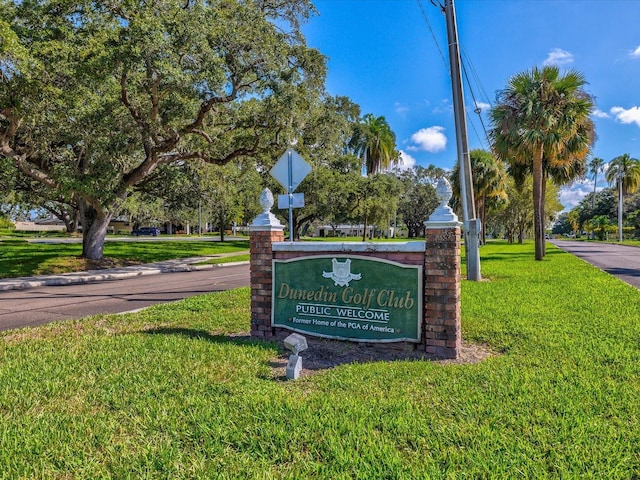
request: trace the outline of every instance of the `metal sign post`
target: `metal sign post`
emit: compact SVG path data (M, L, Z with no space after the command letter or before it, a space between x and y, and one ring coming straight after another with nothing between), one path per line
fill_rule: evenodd
M289 148L280 158L269 172L286 190L286 195L278 195L278 208L289 208L289 219L290 241L294 241L293 208L304 207L304 198L303 194L294 194L295 190L311 170L311 166L296 152Z
M294 241L293 226L293 189L292 185L293 179L293 170L292 151L288 149L287 153L288 161L288 189L287 193L289 198L289 203L288 207L289 211L289 219L290 241Z

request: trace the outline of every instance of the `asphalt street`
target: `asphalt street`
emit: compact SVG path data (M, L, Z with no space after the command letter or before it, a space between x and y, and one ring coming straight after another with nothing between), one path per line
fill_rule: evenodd
M139 269L120 272L110 281L106 273L97 281L91 279L95 276L87 274L84 278L78 276L62 278L70 282L37 286L35 279L23 288L0 290L0 330L4 330L39 325L54 321L74 319L96 314L125 312L140 309L159 303L165 303L196 295L235 288L249 285L249 265L245 263L175 272L168 269L154 271L157 275Z
M610 274L640 289L640 247L614 244L576 241L566 240L554 240L549 241L562 249L576 256Z

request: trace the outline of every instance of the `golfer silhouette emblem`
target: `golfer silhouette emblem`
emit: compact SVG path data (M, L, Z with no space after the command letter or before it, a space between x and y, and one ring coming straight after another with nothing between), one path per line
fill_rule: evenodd
M335 286L348 286L350 281L355 280L361 280L361 274L351 274L351 259L347 259L343 262L338 262L338 260L333 257L332 262L333 270L330 272L322 272L323 277L332 279L335 283Z

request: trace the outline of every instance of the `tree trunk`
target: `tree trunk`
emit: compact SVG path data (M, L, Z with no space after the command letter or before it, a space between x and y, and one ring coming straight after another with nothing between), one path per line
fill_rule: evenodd
M80 202L84 205L81 206L83 225L83 242L82 257L91 260L101 260L103 257L103 249L109 223L113 214L101 214L95 210L92 206Z
M62 219L65 225L66 231L69 234L73 234L77 233L78 229L79 220L80 216L78 210L74 209L73 212L73 216L69 214L63 216Z
M299 236L298 232L299 228L299 220L295 210L294 210L292 214L293 223L290 227L290 234L291 238L294 242L299 240Z
M543 182L543 152L541 147L534 155L533 162L533 197L534 221L535 260L542 260L544 257L544 209Z
M543 257L546 256L546 222L547 224L545 203L546 201L546 194L547 176L543 173L542 182L542 197L541 210L542 226L541 224L542 232L542 237L541 237Z
M225 223L224 218L222 215L219 219L219 225L220 237L220 241L223 242L225 237L225 231L224 233Z
M486 203L484 195L479 203L476 210L478 218L480 218L481 222L481 240L480 244L485 246L486 242L486 227L485 229L486 221L486 212L485 205Z
M367 222L368 221L367 214L365 214L363 220L363 234L362 241L365 242L366 240Z

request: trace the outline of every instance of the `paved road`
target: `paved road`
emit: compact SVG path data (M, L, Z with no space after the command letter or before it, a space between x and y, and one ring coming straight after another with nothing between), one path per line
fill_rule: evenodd
M631 246L590 242L584 242L564 240L552 240L551 243L568 252L603 270L640 289L640 248Z
M4 330L39 325L53 321L78 318L93 314L126 312L159 303L164 303L196 295L249 285L249 266L245 264L237 264L204 270L137 276L116 280L53 286L42 286L18 290L0 291L0 330Z

